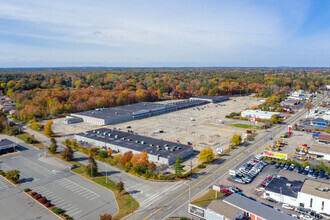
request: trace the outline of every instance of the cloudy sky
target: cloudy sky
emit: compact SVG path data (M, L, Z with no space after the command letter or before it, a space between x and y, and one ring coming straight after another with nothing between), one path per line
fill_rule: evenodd
M106 0L0 0L0 67L28 67L99 66L151 67L204 66L330 66L330 1L324 0L266 0L255 1L244 0L239 1L233 0L138 0L134 1L124 0L111 1Z

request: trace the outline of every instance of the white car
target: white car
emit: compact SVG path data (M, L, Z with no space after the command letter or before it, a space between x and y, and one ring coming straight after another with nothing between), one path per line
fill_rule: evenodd
M305 220L314 220L314 218L312 216L304 214L302 214L298 217L300 217L300 219Z
M288 204L283 204L282 207L283 208L291 210L294 210L294 207Z

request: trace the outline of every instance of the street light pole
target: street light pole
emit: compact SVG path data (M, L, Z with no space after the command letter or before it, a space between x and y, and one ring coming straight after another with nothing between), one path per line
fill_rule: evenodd
M93 179L93 163L91 163L91 179Z

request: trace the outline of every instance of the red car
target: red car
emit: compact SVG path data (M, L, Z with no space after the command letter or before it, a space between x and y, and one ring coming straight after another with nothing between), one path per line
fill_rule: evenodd
M221 190L223 193L230 195L233 193L229 191L230 190L225 188Z

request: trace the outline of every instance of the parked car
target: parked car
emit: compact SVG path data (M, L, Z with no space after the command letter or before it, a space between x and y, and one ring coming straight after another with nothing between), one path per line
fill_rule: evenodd
M305 220L311 220L315 219L311 216L306 214L302 214L298 217L300 217L300 219Z
M299 207L296 208L296 211L303 214L307 214L310 212L308 210L304 208L299 206Z
M294 169L295 171L299 172L300 166L301 165L297 164Z
M281 163L278 163L274 166L277 170L281 165Z
M329 173L327 171L324 175L325 180L326 179L329 179Z
M302 173L304 171L304 167L299 167L298 173Z
M314 170L313 175L312 173L312 178L317 178L318 174L318 170Z
M308 176L310 177L314 177L313 176L314 169L312 168L311 167L308 173Z
M283 169L285 167L285 163L282 163L280 167L280 169Z
M270 164L271 165L275 164L275 161L270 161L269 165Z
M318 177L321 178L325 177L324 176L324 171L322 169L319 173Z
M293 171L293 170L295 166L294 164L291 164L289 168L289 171Z
M289 168L291 164L288 162L287 162L284 168L285 169L289 169Z
M78 167L77 164L74 164L70 166L70 169L74 169Z
M269 197L264 198L268 201L276 203L278 202L274 199L270 197Z
M221 190L222 192L228 195L231 195L233 193L229 191L231 190L225 188Z
M294 207L288 204L283 204L282 207L283 208L291 210L294 210Z

